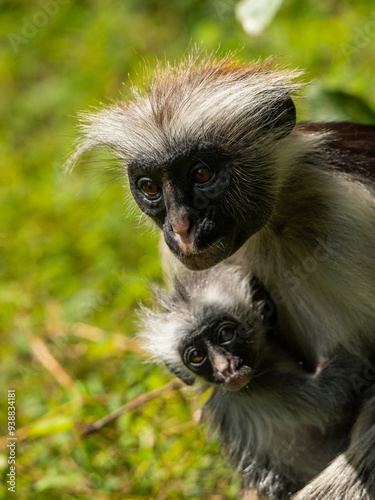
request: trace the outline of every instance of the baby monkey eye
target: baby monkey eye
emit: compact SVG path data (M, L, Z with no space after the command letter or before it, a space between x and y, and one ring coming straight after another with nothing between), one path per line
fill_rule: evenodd
M141 179L139 182L139 186L146 195L150 197L157 197L160 193L161 192L159 187L156 183L149 179Z
M236 334L236 330L233 326L227 325L219 329L217 333L217 343L220 345L224 345L229 343L235 338Z
M188 352L187 357L187 359L189 363L195 366L198 366L202 364L206 359L206 354L203 350L194 348L193 348Z
M212 177L212 173L208 167L204 164L200 162L194 168L192 174L192 181L197 184L203 184L209 181Z

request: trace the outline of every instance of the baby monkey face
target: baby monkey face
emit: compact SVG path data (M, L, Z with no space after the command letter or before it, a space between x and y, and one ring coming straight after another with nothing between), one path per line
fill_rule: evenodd
M234 318L228 315L221 318L214 319L200 331L191 333L190 340L180 345L180 357L187 368L210 383L217 384L230 391L237 391L243 388L250 382L256 362L256 350L251 347L254 334L251 327L245 327Z
M162 360L170 371L188 385L193 385L196 381L204 386L208 383L229 391L239 391L247 386L255 374L263 370L269 358L268 353L277 330L277 312L272 299L257 279L240 273L236 267L221 267L219 274L216 269L197 276L189 276L184 283L178 281L174 283L174 295L167 295L159 291L157 296L162 312L148 311L145 316L143 337L147 339L150 352Z

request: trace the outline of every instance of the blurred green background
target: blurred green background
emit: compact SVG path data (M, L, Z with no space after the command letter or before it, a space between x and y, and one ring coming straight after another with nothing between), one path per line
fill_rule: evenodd
M117 97L130 80L137 80L145 65L153 66L156 58L179 59L193 42L209 49L238 50L245 61L276 55L282 63L306 69L306 81L314 81L298 106L301 119L344 119L375 124L375 4L366 0L346 1L286 0L268 28L256 38L245 33L234 15L234 0L81 0L0 1L0 117L1 214L0 219L0 309L1 389L0 436L7 438L7 389L16 389L18 440L16 466L16 499L236 499L240 487L228 469L215 441L207 444L204 426L197 425L195 415L203 399L179 389L167 392L127 412L100 431L82 438L82 428L138 396L165 385L172 378L164 369L147 364L132 339L136 331L136 313L138 302L150 300L148 282L162 279L157 252L158 233L139 223L137 210L127 194L126 176L119 179L99 161L86 161L67 179L60 170L73 145L77 112ZM0 499L13 494L6 491L7 457L6 440L0 439Z

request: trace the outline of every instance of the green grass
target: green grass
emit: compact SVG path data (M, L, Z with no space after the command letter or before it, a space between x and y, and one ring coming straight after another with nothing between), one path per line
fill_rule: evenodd
M233 17L233 2L208 0L144 1L87 0L80 2L53 0L54 15L42 13L49 0L0 2L0 86L0 166L1 171L0 262L1 436L6 436L7 389L16 389L18 439L17 454L17 498L27 499L236 499L240 487L229 471L215 441L207 444L206 431L193 418L203 399L181 390L170 391L128 412L95 433L83 438L81 429L139 395L163 386L172 378L164 369L147 364L130 340L136 332L136 312L139 302L150 300L149 282L162 280L157 250L158 233L140 222L127 192L125 175L119 179L99 161L85 161L70 178L62 175L61 166L72 147L75 135L76 112L117 97L131 78L136 80L145 64L153 65L156 57L178 59L191 43L202 43L209 50L242 48L239 55L248 60L275 54L281 62L306 69L306 81L314 80L305 105L299 104L300 117L348 119L375 124L375 14L366 1L341 3L333 0L319 4L313 1L287 0L268 30L256 39L248 37ZM6 449L0 453L1 485L5 485L8 469ZM0 490L0 499L9 497L5 489Z

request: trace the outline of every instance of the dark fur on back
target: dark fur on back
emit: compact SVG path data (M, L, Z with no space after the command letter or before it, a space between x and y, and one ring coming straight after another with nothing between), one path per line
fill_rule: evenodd
M319 132L327 132L328 134L324 151L329 161L328 166L334 170L340 171L350 175L362 182L368 182L375 183L375 126L347 123L327 123L325 124L316 124L298 125L296 130L302 133L310 132L314 133Z

